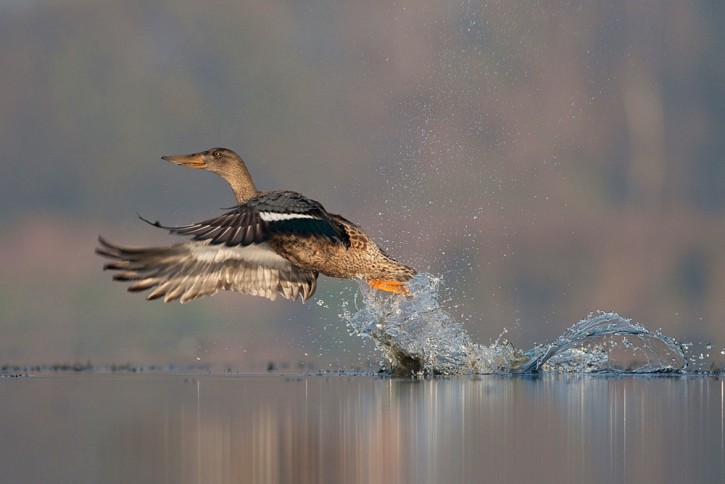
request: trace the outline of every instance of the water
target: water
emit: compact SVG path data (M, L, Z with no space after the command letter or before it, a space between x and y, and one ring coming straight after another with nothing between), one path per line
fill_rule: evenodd
M587 482L668 483L725 481L725 381L703 376L605 376L588 374L496 375L402 379L365 376L158 374L72 374L64 373L0 379L0 482L122 483L340 483Z
M391 296L372 290L361 284L362 303L351 310L345 305L341 316L347 321L352 333L375 341L378 349L382 351L388 372L395 375L447 375L505 373L558 372L579 373L586 372L653 373L685 372L689 363L682 345L665 335L654 332L615 313L599 312L573 325L552 343L525 351L516 348L506 341L497 341L488 346L473 342L463 326L447 313L438 302L439 279L427 274L418 274L409 285L412 297Z

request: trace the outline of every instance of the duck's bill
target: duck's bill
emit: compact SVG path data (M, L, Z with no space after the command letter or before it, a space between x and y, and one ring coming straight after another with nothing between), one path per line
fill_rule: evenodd
M206 164L201 153L194 153L196 154L184 155L174 155L162 156L162 159L169 162L182 166L200 169L206 168Z

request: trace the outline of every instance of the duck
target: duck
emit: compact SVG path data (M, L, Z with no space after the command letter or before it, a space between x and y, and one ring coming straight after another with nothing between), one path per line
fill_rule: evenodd
M180 166L203 170L220 175L229 185L238 204L222 214L197 223L179 226L168 226L139 217L153 226L168 230L171 234L189 237L187 241L164 246L146 247L133 247L118 245L99 235L96 254L112 260L104 265L104 270L115 271L114 280L129 283L128 292L149 291L147 300L161 299L165 302L178 301L182 303L216 294L221 291L231 291L275 300L279 295L288 300L305 302L315 294L319 273L334 278L363 280L374 289L400 295L411 296L407 284L416 275L416 270L393 259L359 226L339 215L328 212L321 203L290 190L258 191L243 159L233 150L220 147L192 154L163 156L163 160Z

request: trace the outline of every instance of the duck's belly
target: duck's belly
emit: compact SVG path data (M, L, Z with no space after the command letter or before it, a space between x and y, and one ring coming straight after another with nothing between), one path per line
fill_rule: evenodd
M323 238L302 238L290 236L283 237L276 237L269 241L269 245L279 254L286 258L299 267L318 272L330 277L345 278L365 278L370 270L369 263L370 258L367 252L367 244L363 245L352 239L350 248L338 243L332 243Z

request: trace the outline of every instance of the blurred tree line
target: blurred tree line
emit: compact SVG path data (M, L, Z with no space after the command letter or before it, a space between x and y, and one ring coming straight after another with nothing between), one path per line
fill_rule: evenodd
M322 303L303 306L229 295L181 307L147 303L108 280L92 250L98 232L122 243L149 244L171 240L136 221L135 212L170 223L188 223L234 203L226 187L214 176L167 165L158 157L224 145L242 152L260 188L288 188L303 192L366 227L397 258L444 277L445 303L482 343L508 329L507 337L520 346L551 339L592 309L613 310L679 338L725 342L725 189L725 136L724 7L718 2L415 2L214 2L139 2L68 0L53 2L1 2L0 107L0 195L3 253L0 280L0 363L78 359L171 362L201 359L246 367L270 358L341 363L360 360L359 341L348 336L338 316L343 282L326 280L317 291Z

